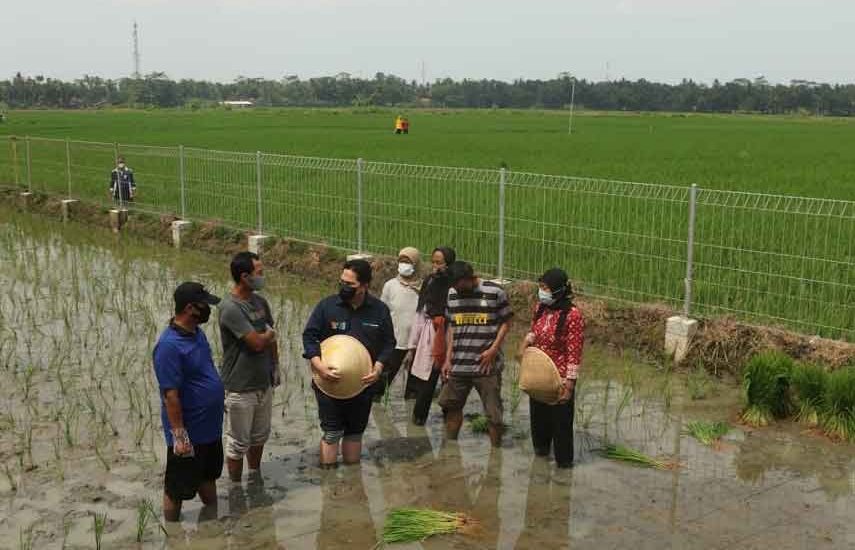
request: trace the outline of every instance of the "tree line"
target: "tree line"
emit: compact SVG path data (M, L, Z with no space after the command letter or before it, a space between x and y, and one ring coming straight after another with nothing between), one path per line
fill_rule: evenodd
M229 83L169 78L161 71L136 78L107 79L88 75L70 82L39 76L25 76L19 73L12 79L0 81L0 108L93 108L109 106L150 107L202 107L216 105L225 100L249 100L260 106L307 106L311 107L382 106L461 108L527 108L560 109L568 107L574 82L576 107L597 110L699 112L747 112L777 114L807 113L820 115L851 116L855 111L855 85L819 83L796 79L788 84L770 84L764 77L706 84L684 79L680 84L655 83L644 79L604 81L577 80L567 72L547 80L520 79L515 81L439 79L431 83L420 83L381 73L371 78L356 78L347 73L306 79L291 75L279 80L240 77Z

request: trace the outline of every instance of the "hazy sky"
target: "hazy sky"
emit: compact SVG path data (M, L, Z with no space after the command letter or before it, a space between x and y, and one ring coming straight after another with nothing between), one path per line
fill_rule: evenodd
M86 73L117 78L132 73L131 30L134 18L139 22L143 73L162 69L171 77L230 81L239 75L277 79L288 73L305 77L346 72L366 78L379 71L419 80L423 60L427 78L549 78L564 70L589 79L620 78L678 81L685 77L707 82L765 75L772 83L799 79L855 83L855 0L368 0L2 0L0 35L0 78L9 78L18 71L72 80Z

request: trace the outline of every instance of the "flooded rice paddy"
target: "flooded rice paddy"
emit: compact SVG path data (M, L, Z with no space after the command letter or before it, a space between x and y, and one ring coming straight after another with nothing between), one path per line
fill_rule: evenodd
M171 292L180 280L199 279L220 294L228 291L226 259L175 250L94 229L53 223L0 210L0 524L0 548L145 548L280 548L369 549L378 545L386 512L400 506L432 507L469 513L479 523L474 533L438 537L400 548L672 548L855 548L855 446L834 444L791 423L753 432L735 426L719 448L705 447L684 433L685 422L698 419L733 421L740 405L736 386L672 375L629 354L588 346L576 404L576 467L565 472L534 456L529 439L528 399L513 389L514 366L505 375L506 437L503 448L491 450L487 437L464 427L459 443L444 441L440 412L435 405L426 427L411 425L400 377L389 401L374 406L361 466L325 471L316 467L319 431L308 369L301 357L300 333L313 303L332 288L269 272L267 293L276 314L286 380L275 396L273 435L266 447L261 480L236 484L220 479L217 517L203 517L199 500L186 503L182 522L161 529L156 520L138 521L147 500L159 516L165 451L160 424L158 397L150 360L152 346L171 314ZM604 458L600 452L606 442L619 442L681 463L676 471L649 470ZM213 323L205 328L217 355L220 337ZM474 392L466 412L481 411Z

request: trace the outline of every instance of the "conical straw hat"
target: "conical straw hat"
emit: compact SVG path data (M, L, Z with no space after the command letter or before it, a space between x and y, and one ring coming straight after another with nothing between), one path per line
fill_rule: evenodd
M524 351L521 362L521 370L519 380L519 387L533 399L540 402L551 405L558 402L562 388L562 383L557 368L549 356L538 348L531 346Z
M321 342L321 357L325 364L342 378L337 381L328 381L323 379L315 373L313 377L315 383L324 394L337 399L348 399L354 397L363 391L365 386L360 379L371 372L372 362L369 352L357 339L347 335L334 335Z

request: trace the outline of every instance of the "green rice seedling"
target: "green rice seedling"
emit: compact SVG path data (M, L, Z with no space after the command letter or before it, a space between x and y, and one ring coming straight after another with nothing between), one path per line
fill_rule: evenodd
M663 470L672 470L678 467L677 463L663 461L647 455L635 449L619 444L608 444L603 451L604 456L610 459L633 463L640 466Z
M814 427L819 424L819 417L829 376L826 370L818 365L799 363L794 366L791 378L791 385L796 408L796 420L809 426Z
M687 433L704 445L710 446L716 444L725 435L729 432L730 426L724 422L692 421L687 423L685 433Z
M32 550L33 546L33 542L32 525L26 529L22 528L19 528L19 542L18 546L19 550Z
M136 540L136 542L140 543L142 542L147 528L150 521L154 521L165 536L168 534L164 526L160 521L156 512L155 511L151 500L146 498L139 501L137 505Z
M95 541L95 546L96 550L100 550L102 547L102 538L105 531L107 520L107 513L99 514L94 512L92 513L93 523L93 533Z
M767 426L774 418L784 418L790 414L792 408L789 390L789 381L794 362L787 356L777 352L768 352L754 356L745 366L743 372L743 388L747 405L741 416L745 423L754 426Z
M824 431L830 436L847 441L855 441L855 367L845 367L831 373L828 377L820 412L820 423Z
M478 414L473 416L469 420L469 425L473 433L480 434L487 432L489 423L487 418L483 414Z
M17 492L17 483L15 477L8 464L4 463L4 473L6 477L12 492Z
M419 542L436 535L464 532L474 524L473 520L464 514L460 513L451 513L429 509L401 508L390 511L386 519L383 534L383 542L387 544L396 543Z
M712 384L709 374L701 365L697 365L694 369L689 370L686 381L689 395L692 400L702 400L708 398Z

